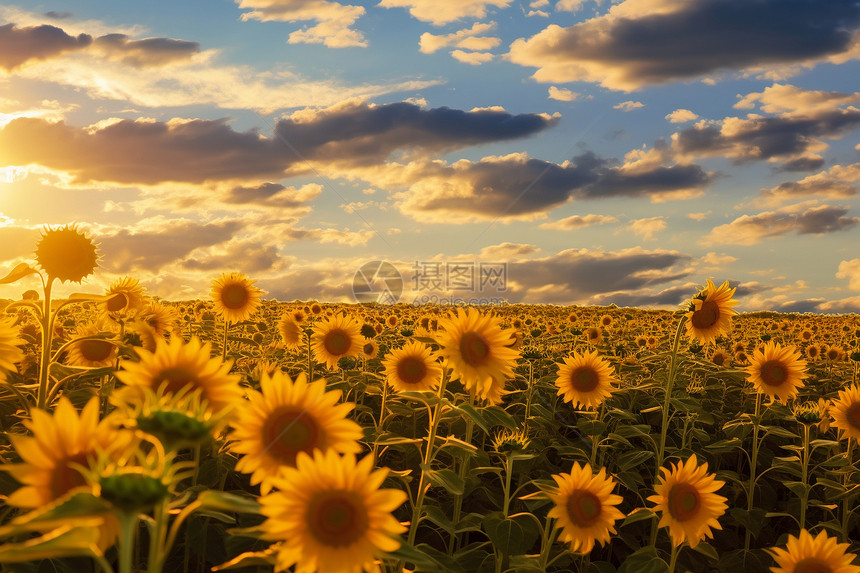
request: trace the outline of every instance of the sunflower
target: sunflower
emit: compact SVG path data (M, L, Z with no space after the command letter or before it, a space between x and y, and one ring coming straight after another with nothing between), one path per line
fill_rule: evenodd
M157 301L152 301L141 312L143 322L145 323L154 331L156 335L162 337L169 333L177 331L179 318L176 309L161 302Z
M773 557L778 566L771 568L772 573L860 573L860 567L851 564L857 555L845 551L850 547L849 543L837 543L836 537L829 537L823 529L815 538L806 529L802 529L798 537L789 534L785 549L775 547L767 550Z
M727 366L730 359L730 357L724 350L716 349L711 355L710 359L712 363L718 366Z
M365 338L361 348L361 356L368 360L375 359L379 351L379 347L377 342L371 338Z
M143 308L146 301L146 296L143 288L140 284L138 280L130 277L124 277L114 281L107 290L106 295L114 295L103 304L103 311L113 313L131 314Z
M748 375L748 380L755 385L756 390L783 403L787 402L789 398L797 395L797 388L803 386L803 379L807 377L806 369L807 363L800 358L800 353L792 346L782 347L779 343L767 342L762 349L756 349L748 367L745 369Z
M374 458L369 455L357 462L353 455L341 456L331 449L323 453L317 449L311 456L303 452L298 455L295 468L285 468L274 482L279 491L260 498L262 513L268 518L261 525L265 539L280 541L275 569L282 572L295 565L297 573L313 573L318 571L328 573L357 573L368 570L379 571L377 562L386 553L399 549L400 541L395 537L407 529L390 514L407 500L407 495L399 489L378 489L388 473L387 469L373 470Z
M300 326L300 323L295 320L294 313L285 313L278 322L278 330L286 346L290 348L294 348L301 344L303 332Z
M16 371L16 363L20 362L24 357L23 351L18 347L26 342L18 337L19 330L15 323L16 319L13 317L9 318L0 318L0 380L5 380L5 371Z
M606 475L606 469L602 467L596 475L588 463L583 467L575 462L569 474L558 474L552 476L558 487L558 491L548 492L554 506L547 515L557 519L562 529L559 539L563 542L570 543L570 551L589 554L597 541L602 545L610 540L610 534L616 533L614 522L625 516L615 507L624 500L621 496L612 494L615 484L614 480Z
M732 316L738 313L730 307L738 303L732 297L737 289L728 287L730 282L726 281L718 288L711 280L707 278L707 286L691 300L689 311L686 315L687 319L686 327L688 338L697 339L701 345L705 345L716 340L716 338L729 333L732 327Z
M452 379L459 379L468 391L494 403L501 401L505 379L514 376L513 367L520 355L519 351L509 347L512 336L511 330L502 330L500 318L490 315L484 315L472 308L466 310L458 309L456 314L439 323L445 332L439 336L440 353L447 361L452 370Z
M139 362L124 361L123 368L115 376L127 386L112 394L111 398L115 403L132 402L142 399L141 388L148 388L157 392L163 384L165 393L176 393L191 384L190 392L200 391L202 399L206 400L211 408L216 411L229 407L242 398L243 392L239 385L241 376L229 373L232 364L222 362L220 358L211 358L211 343L203 343L195 337L186 344L181 338L175 337L168 343L158 338L155 352L151 352L141 348L136 351L140 358Z
M23 485L8 497L7 504L23 508L35 508L52 503L74 489L87 486L87 481L77 466L88 467L100 451L119 458L133 445L133 434L118 428L118 417L111 416L99 422L99 402L97 397L92 397L79 414L69 400L62 396L53 414L37 409L31 411L32 418L23 422L33 436L6 434L24 463L0 466Z
M591 344L596 344L600 342L603 338L603 332L600 328L592 327L587 329L585 333L587 341Z
M96 368L114 366L118 353L117 342L106 338L96 339L91 338L86 340L73 340L67 348L67 354L66 363L73 366ZM77 338L91 337L100 334L100 328L94 324L78 325L77 332Z
M396 392L408 391L429 391L438 386L442 373L442 369L431 349L421 342L411 340L402 347L388 353L382 362L388 382Z
M70 281L79 283L82 279L93 273L97 265L96 247L91 239L77 229L76 225L67 225L59 228L44 228L42 236L36 248L36 258L39 265L47 274L50 279L57 279L63 282Z
M596 350L585 354L576 353L571 357L563 358L564 364L558 364L558 376L554 384L559 388L557 394L563 397L564 402L572 402L574 407L594 408L600 405L612 392L612 383L618 383L611 364L599 355Z
M832 401L832 405L829 410L833 420L833 425L841 431L841 437L853 438L860 442L860 385L855 384L844 390L840 390L838 394L838 399Z
M325 392L326 383L324 378L308 384L304 372L294 380L279 370L272 375L263 374L260 382L261 392L249 391L249 400L240 407L231 437L233 451L244 456L236 463L236 470L251 474L251 485L262 483L261 490L264 495L272 489L272 480L284 466L295 466L298 453L312 453L315 449L330 450L339 453L358 453L362 450L357 441L363 437L362 427L346 417L354 405L350 403L337 404L342 395L340 390Z
M245 274L237 272L225 273L213 280L210 294L214 302L215 311L221 314L226 322L235 323L246 320L257 311L260 305L261 290L253 285L254 281L248 278Z
M314 326L311 340L313 353L317 362L326 364L332 370L336 369L339 358L359 356L361 350L360 337L360 328L361 324L349 315L343 313L324 320Z
M711 528L722 529L717 519L727 510L726 498L714 493L726 483L715 479L715 474L707 474L708 464L698 465L697 457L694 453L685 463L672 464L671 471L662 466L659 482L655 487L656 495L646 498L656 504L655 510L660 510L662 515L657 527L668 526L673 544L678 547L686 540L692 548L706 537L713 538Z

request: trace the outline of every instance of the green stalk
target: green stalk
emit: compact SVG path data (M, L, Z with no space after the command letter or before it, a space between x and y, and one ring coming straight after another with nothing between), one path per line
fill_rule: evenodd
M654 481L656 484L664 460L666 440L668 429L669 410L672 392L675 380L678 358L678 352L682 331L687 319L685 314L679 321L677 329L674 338L667 383L665 391L664 403L662 408L661 435L659 448L657 452L655 476ZM653 525L651 535L650 545L655 548L658 530L658 522L656 516L652 519Z
M49 277L44 289L43 313L41 319L41 337L42 347L37 404L40 409L45 409L48 390L49 371L51 362L51 352L53 329L53 317L51 314L51 291L54 278Z
M118 550L119 554L119 568L118 573L133 573L132 565L132 561L134 546L135 528L137 523L137 518L134 514L126 512L122 512L117 516L120 527L120 537Z
M750 476L747 494L747 507L748 515L753 507L756 479L757 461L760 445L759 435L760 423L760 411L762 396L761 392L756 392L756 397L754 417L754 426L752 448L750 467ZM751 533L748 528L745 535L745 544L744 549L745 553L749 551L751 539Z
M596 471L595 465L597 460L597 453L600 435L595 434L591 436L592 440L592 447L591 452L590 463L592 471ZM601 404L597 420L598 422L602 422L605 414L605 399Z
M455 526L460 520L462 512L463 496L461 493L454 496L454 505L452 517L452 522ZM474 422L470 416L466 420L465 442L471 444L473 436L474 426ZM465 456L458 469L458 475L462 481L465 478L470 459ZM458 537L455 533L452 537L449 547L449 555L453 554L459 543ZM471 391L469 399L469 404L474 407L475 399L475 394Z
M380 413L378 421L376 425L376 440L374 444L372 453L374 461L377 459L378 445L379 436L380 436L383 430L383 424L386 414L387 407L388 387L389 385L387 380L383 380L383 391L381 401Z
M676 546L673 544L671 551L670 557L670 561L668 571L670 573L674 573L675 571L677 560L680 553L681 546Z
M809 488L807 488L809 459L810 455L809 449L810 435L810 425L803 423L803 445L802 473L802 482L804 489L800 501L800 529L806 528L806 513L809 494Z
M225 317L224 333L223 340L222 357L222 362L226 360L227 352L228 336L229 322Z
M841 520L842 540L844 542L848 542L848 528L851 511L850 504L850 496L843 499ZM851 483L851 477L853 473L853 461L852 456L853 442L853 438L849 437L847 449L848 469L843 479L842 480L847 490Z
M505 472L506 472L504 488L504 496L503 517L507 519L509 511L511 498L510 494L511 490L511 484L513 472L513 467L514 463L513 454L509 453L506 456Z

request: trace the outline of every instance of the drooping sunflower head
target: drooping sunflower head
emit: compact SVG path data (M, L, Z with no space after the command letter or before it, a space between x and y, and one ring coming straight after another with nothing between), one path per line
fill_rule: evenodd
M715 479L715 474L709 474L707 462L699 466L695 453L687 461L672 465L671 471L662 466L659 483L654 487L656 494L647 498L656 504L655 510L662 512L658 527L668 526L673 545L679 546L686 540L692 548L705 538L713 538L711 528L722 529L717 519L727 510L726 498L714 493L726 483Z
M159 301L152 301L144 307L140 314L140 319L150 328L154 331L157 336L162 337L169 333L174 332L179 329L179 316L177 310L173 307Z
M107 290L106 295L114 295L103 303L103 310L109 313L131 314L142 309L146 302L146 297L144 289L136 278L129 277L124 277L114 281Z
M92 240L72 224L56 228L45 228L36 248L36 258L39 265L47 274L50 279L56 279L62 282L70 281L79 282L84 278L92 274L97 266L97 258L96 247Z
M211 296L214 302L215 311L222 315L227 322L234 323L246 320L255 313L260 305L261 290L253 285L254 281L242 273L236 272L232 272L223 274L212 282Z
M77 339L71 342L67 349L67 365L93 368L114 366L118 353L118 341L108 333L100 334L100 326L93 324L78 325L77 332Z
M825 530L821 530L818 535L814 537L806 529L802 529L797 537L789 534L785 549L776 547L767 550L772 556L778 565L771 568L772 573L860 573L860 567L851 564L857 556L846 551L850 548L850 543L838 543L837 538L828 536Z
M837 399L833 401L829 411L833 419L833 426L839 429L842 438L854 439L860 442L860 385L855 384L845 389L839 391Z
M686 330L689 338L698 340L701 345L705 345L716 340L719 336L728 334L732 327L732 316L738 314L732 307L738 303L732 298L737 288L730 288L727 280L718 288L711 280L707 278L707 286L691 300L690 307L686 315Z
M219 357L211 358L211 347L209 343L203 343L195 337L187 343L179 337L173 337L169 343L158 338L155 352L150 352L142 348L137 351L140 358L138 362L125 361L122 369L115 376L127 386L112 394L111 400L118 405L128 401L135 402L143 399L142 387L157 392L162 391L167 394L175 394L181 391L192 393L199 391L203 398L216 413L226 408L231 408L242 399L243 392L239 385L241 377L237 374L230 374L231 363L223 363Z
M358 356L361 352L361 338L360 331L361 323L347 313L342 313L333 317L321 321L315 324L311 339L312 349L317 362L323 363L333 370L337 368L339 358Z
M24 352L18 347L26 342L19 337L19 329L16 324L16 320L13 316L8 318L0 318L0 380L5 380L5 371L16 371L16 364L24 359Z
M519 351L509 346L513 334L511 330L502 330L500 318L487 314L483 314L472 307L467 310L458 309L456 314L438 324L445 331L437 338L441 347L440 353L447 361L452 370L452 379L460 379L466 389L483 399L494 401L500 398L499 386L503 387L505 379L513 377L513 368L520 355Z
M558 376L554 384L559 388L557 394L563 397L564 402L571 402L574 407L594 408L598 406L611 394L613 389L612 384L618 384L618 380L614 376L614 371L610 363L600 356L596 350L584 354L576 353L571 357L565 357L562 364L558 364Z
M389 471L385 469L373 470L373 457L369 455L357 462L354 455L341 456L333 450L315 450L312 456L303 452L299 454L295 468L285 468L275 482L278 491L261 498L262 512L267 518L261 526L265 539L281 542L275 570L285 571L295 564L297 571L339 573L375 570L374 562L400 547L398 535L407 529L390 514L408 499L403 491L395 489L378 489Z
M303 452L309 454L316 449L334 451L340 453L358 453L362 450L357 441L363 438L361 426L346 417L354 406L350 403L338 403L342 393L338 390L326 392L326 381L321 379L309 384L303 372L294 380L279 370L271 375L264 373L260 382L261 392L249 391L249 400L241 404L233 427L231 450L242 455L236 466L237 471L251 474L251 484L262 483L261 490L265 495L271 488L273 479L284 466L295 466L298 455Z
M762 348L756 349L746 370L750 382L754 384L757 391L785 404L791 398L797 395L799 387L803 387L803 379L807 377L806 369L807 365L806 361L800 358L800 354L793 345L784 347L778 343L769 341Z
M410 391L428 391L437 387L441 379L442 369L431 349L421 342L412 340L408 342L401 348L390 351L382 361L388 382L397 392Z
M570 543L570 551L589 554L597 541L602 545L610 540L610 535L616 533L614 525L615 521L625 516L615 507L624 500L621 496L612 494L615 484L614 480L606 475L605 467L595 474L588 463L584 467L575 462L569 474L558 474L552 476L557 485L557 490L547 492L554 505L547 515L557 519L562 531L559 539L565 543Z
M293 313L288 312L283 315L279 321L277 327L283 341L288 348L294 348L298 346L302 343L303 333L299 323L294 320Z

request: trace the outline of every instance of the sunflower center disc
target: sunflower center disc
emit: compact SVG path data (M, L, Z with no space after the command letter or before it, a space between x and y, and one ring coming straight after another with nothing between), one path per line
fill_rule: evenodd
M574 525L584 528L593 525L600 517L602 508L602 504L600 500L593 492L586 490L574 490L568 498L567 505L568 514Z
M848 407L846 411L846 419L850 425L856 428L860 429L860 402L855 402Z
M347 333L341 330L332 330L325 336L324 345L327 352L335 356L340 356L346 353L349 349L351 345L351 340Z
M833 569L819 558L811 557L800 561L794 566L793 573L833 573Z
M161 385L166 383L166 392L175 394L184 388L187 384L194 384L196 387L196 377L189 371L184 368L179 367L165 368L155 376L153 380L153 388L158 389Z
M698 490L692 485L688 483L681 483L675 485L670 489L668 497L668 508L671 515L678 521L683 522L695 517L699 512L701 502Z
M719 317L719 307L714 301L704 301L699 309L693 312L691 319L691 322L694 327L698 329L705 329L709 328L715 324Z
M573 388L579 392L591 392L599 385L599 376L592 366L581 366L572 371L570 378Z
M113 312L117 312L123 310L128 304L128 299L126 295L122 293L117 293L107 301L107 307L108 311Z
M427 367L423 360L415 357L405 357L397 363L397 375L404 383L411 384L417 384L423 381L427 373Z
M80 471L71 465L72 463L87 466L87 452L83 452L60 459L51 475L50 484L51 491L55 499L61 497L73 488L81 486L87 485L87 481Z
M771 386L780 386L786 381L788 374L786 367L780 360L768 360L761 367L761 378L764 384Z
M319 494L308 504L307 523L313 536L323 545L338 547L348 545L360 539L368 529L368 518L366 509L354 492L340 491L332 491Z
M233 310L241 308L246 305L250 297L248 290L243 284L229 284L222 289L221 294L221 303L227 308Z
M80 353L86 360L94 362L101 362L108 359L110 356L114 347L111 343L103 340L93 340L80 341L79 349Z
M373 353L373 345L370 343L368 343L364 345L363 349L362 349L364 354L369 355Z
M303 451L309 453L314 449L323 445L321 440L320 429L313 416L306 411L295 407L282 407L275 410L269 415L264 423L262 430L263 445L278 459L289 465L295 465L295 460L298 453Z
M466 363L474 367L484 364L487 360L490 354L490 346L486 339L480 334L476 332L468 332L462 335L459 347L461 355Z

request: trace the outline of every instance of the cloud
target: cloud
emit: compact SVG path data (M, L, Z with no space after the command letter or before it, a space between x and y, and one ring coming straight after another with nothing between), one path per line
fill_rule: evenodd
M702 262L709 266L721 267L739 260L733 256L724 254L720 255L715 252L709 252L701 258Z
M788 112L793 115L808 115L842 106L860 103L860 92L848 93L807 90L791 85L775 83L762 91L750 93L744 96L738 96L741 98L733 107L740 109L754 109L757 104L762 112L776 114Z
M578 98L581 94L577 93L565 88L559 88L555 86L550 86L548 89L548 97L555 100L562 101L573 101Z
M495 56L493 54L485 52L466 52L462 50L453 50L451 53L452 57L460 62L472 65L480 65L492 61Z
M101 52L107 57L137 68L155 67L188 60L195 54L199 52L199 43L169 38L147 38L135 40L131 39L125 34L111 34L97 38L94 43L93 48Z
M449 218L483 219L500 217L532 219L572 199L591 199L611 197L648 197L653 201L687 197L701 193L701 189L711 181L712 175L703 171L698 165L680 165L614 166L610 160L599 158L590 151L560 165L529 157L525 154L514 154L498 157L487 157L477 162L462 160L450 165L438 163L427 164L410 172L412 183L406 192L398 194L400 209L421 221L430 218L441 220Z
M614 304L620 307L639 308L655 308L675 307L689 300L691 293L696 291L696 284L688 283L684 285L670 287L659 291L644 291L640 289L629 292L614 292L596 295L589 299L588 304L604 306Z
M683 123L697 119L699 116L693 112L687 109L677 109L664 117L672 123Z
M558 11L566 11L575 12L579 10L585 2L585 0L560 0L556 3L555 10Z
M499 261L510 261L522 258L540 251L541 249L535 245L507 242L496 245L492 245L481 249L479 256L484 262Z
M471 28L463 29L453 33L441 35L435 35L428 32L423 33L419 40L419 52L427 54L431 54L441 49L449 47L480 51L488 50L497 47L501 41L499 37L484 36L480 35L496 28L496 22L482 23L476 22Z
M619 109L623 111L627 112L644 107L644 105L642 102L634 101L625 101L613 106L613 109Z
M352 101L333 108L297 112L277 122L274 138L265 138L255 131L236 132L224 120L176 119L165 122L146 120L118 120L84 128L32 118L18 118L8 123L0 132L0 146L10 151L2 156L7 165L39 165L72 175L76 183L99 181L123 183L155 184L169 181L195 183L241 179L256 181L284 177L287 169L306 171L310 160L352 165L370 164L381 161L397 150L430 153L533 135L555 124L559 118L538 114L513 114L495 110L464 111L447 108L424 109L411 103L375 105Z
M843 198L857 195L858 189L856 182L860 180L860 163L855 163L846 166L836 165L829 169L807 177L798 181L785 182L771 188L761 190L759 202L765 204L774 204L804 196L812 196L834 198Z
M763 212L756 215L744 215L727 224L716 227L700 243L705 244L717 243L722 244L753 245L764 239L784 235L793 231L800 235L809 234L818 235L845 230L854 227L860 219L856 217L847 217L848 208L825 205L815 206L814 201L788 206L772 211Z
M75 37L69 35L60 28L48 25L25 27L17 27L12 23L0 26L0 68L11 71L30 61L47 59L59 57L66 53L84 49L92 44L92 36L85 34L81 34Z
M633 220L626 226L615 232L618 234L627 231L631 232L635 235L640 237L646 241L652 239L656 233L665 230L667 225L665 217L660 216L645 218Z
M198 249L197 254L193 254L181 262L180 266L188 270L213 272L235 270L238 263L243 273L263 273L271 271L281 266L283 259L275 245L267 245L254 241L237 240L211 249Z
M835 276L841 279L848 279L850 289L860 291L860 258L856 258L854 259L841 261L838 267L838 270Z
M784 0L700 0L695 2L628 0L610 8L609 12L566 28L554 24L528 39L518 39L512 43L508 57L512 62L537 69L533 76L539 82L594 82L611 89L629 91L645 86L708 76L722 70L772 71L773 67L793 64L810 67L824 61L840 62L860 56L856 32L860 23L860 13L852 1L839 1L822 3L817 0L799 0L792 2L791 10L785 10Z
M559 220L540 224L539 228L543 229L570 230L595 225L615 223L619 222L615 217L593 214L589 214L584 216L576 215L570 216Z
M466 18L484 18L487 14L487 7L505 8L510 4L510 0L383 0L377 5L386 8L407 8L412 16L419 20L439 26L458 20Z
M331 48L364 47L368 45L364 35L359 31L352 28L358 18L365 14L365 8L322 0L236 0L240 9L251 9L240 16L243 21L256 20L263 22L276 21L290 22L313 21L317 24L291 33L288 40L290 44L302 43L321 44Z
M275 183L265 183L260 185L252 187L237 186L232 188L223 200L226 204L243 205L256 205L265 207L296 208L304 207L306 203L317 197L322 192L322 186L318 184L308 184L298 189Z
M692 220L700 222L704 220L709 214L710 216L711 210L706 212L698 212L688 213L686 216Z
M507 269L508 284L513 288L508 299L513 302L535 302L564 304L583 303L593 296L610 292L635 291L680 279L689 275L689 271L679 268L690 262L690 257L676 251L658 250L648 251L638 247L617 251L608 251L581 249L569 249L544 258L510 262Z

